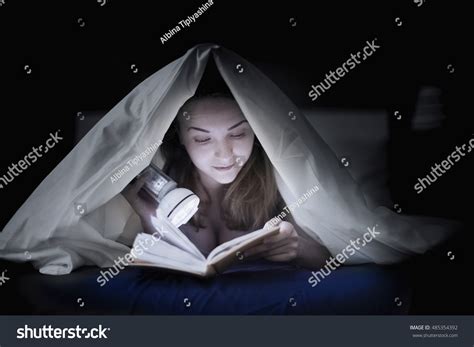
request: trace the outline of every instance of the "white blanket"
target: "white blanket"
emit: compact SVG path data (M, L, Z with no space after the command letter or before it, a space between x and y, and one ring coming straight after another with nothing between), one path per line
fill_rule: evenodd
M276 85L243 58L217 45L203 44L191 49L182 57L164 67L141 83L98 122L94 127L44 180L15 214L0 235L0 258L18 262L32 261L35 268L46 274L66 274L83 265L112 266L115 259L131 250L121 239L132 224L138 225L136 215L120 194L121 190L152 161L162 168L163 162L159 150L147 155L115 182L111 176L123 169L126 163L161 141L182 104L194 94L212 53L219 71L235 97L249 123L274 166L278 187L287 205L303 200L291 213L296 222L308 235L323 242L334 256L374 226L380 234L372 241L355 252L346 262L354 264L367 262L386 263L397 262L411 255L424 252L447 237L459 225L454 222L436 218L407 216L398 214L383 206L371 209L366 204L363 194L347 171L343 169L332 151L296 107L279 89ZM307 198L303 197L314 185L320 189ZM133 240L133 233L127 236Z

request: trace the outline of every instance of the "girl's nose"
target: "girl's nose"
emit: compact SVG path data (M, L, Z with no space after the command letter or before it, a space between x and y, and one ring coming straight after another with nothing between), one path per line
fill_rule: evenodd
M232 147L230 144L226 143L221 143L217 145L215 151L215 156L224 160L227 159L230 161L233 155L233 152Z

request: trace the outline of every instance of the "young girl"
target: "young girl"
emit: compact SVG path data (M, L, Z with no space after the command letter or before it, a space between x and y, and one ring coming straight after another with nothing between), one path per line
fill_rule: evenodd
M205 256L219 244L244 234L261 228L275 216L281 212L285 204L279 193L271 163L235 100L231 96L220 94L213 94L205 96L192 97L181 108L164 138L160 149L165 161L163 171L176 181L178 186L190 189L200 198L199 210L188 223L179 228L198 248ZM326 248L305 234L296 224L290 214L289 221L281 221L279 234L265 239L264 243L246 251L244 255L246 259L264 258L276 262L288 262L309 268L318 268L323 265L330 255ZM140 217L145 231L151 233L155 231L150 220L156 208L137 194L143 184L143 179L139 179L124 190L123 194Z

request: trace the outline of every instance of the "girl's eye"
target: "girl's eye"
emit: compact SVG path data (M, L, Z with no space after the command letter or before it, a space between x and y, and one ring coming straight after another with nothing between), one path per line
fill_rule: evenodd
M231 137L236 138L240 138L244 136L246 134L244 133L240 133L242 134L232 135L231 136Z
M204 139L200 139L196 138L193 140L197 143L203 144L208 142L210 139L211 138ZM232 138L241 138L245 136L245 133L240 133L242 134L231 135Z
M204 143L208 141L210 139L208 138L203 140L199 139L195 139L195 142L200 143Z

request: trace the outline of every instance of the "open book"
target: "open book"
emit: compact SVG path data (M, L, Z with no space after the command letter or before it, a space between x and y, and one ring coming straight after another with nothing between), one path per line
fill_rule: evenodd
M221 244L212 250L206 258L188 238L184 234L180 229L175 226L165 217L159 221L155 218L153 223L159 232L152 235L145 233L139 233L134 241L133 248L136 250L141 249L140 254L135 257L129 266L148 266L173 270L190 273L195 275L207 277L221 272L235 262L242 261L244 257L244 251L258 244L263 242L263 239L269 236L279 234L279 226L257 230L233 239Z

